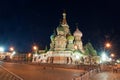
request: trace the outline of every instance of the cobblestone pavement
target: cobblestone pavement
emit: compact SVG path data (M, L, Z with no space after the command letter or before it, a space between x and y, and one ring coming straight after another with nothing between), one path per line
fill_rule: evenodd
M116 73L110 72L101 72L97 74L92 76L90 79L91 80L120 80L120 72Z
M13 80L13 76L9 73L1 68L0 69L0 80L7 80L10 79L8 80Z
M15 74L22 78L24 79L22 80L71 80L75 77L79 76L85 71L83 70L71 69L61 68L57 68L53 67L55 68L48 67L50 66L44 68L43 66L34 65L24 64L10 63L4 63L2 66L4 67ZM3 80L2 77L0 80ZM17 79L12 79L15 80ZM7 78L6 80L8 80Z
M0 64L0 80L22 80L24 79L20 78L16 75L7 71L8 70L3 69L3 68Z

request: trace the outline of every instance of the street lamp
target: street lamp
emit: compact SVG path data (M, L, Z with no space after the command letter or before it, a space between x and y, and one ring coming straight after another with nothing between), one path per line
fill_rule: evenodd
M112 46L110 42L105 42L104 47L104 52L107 52L109 56L111 46Z
M115 57L115 54L111 53L113 54L109 55L113 58Z
M10 51L14 51L14 47L10 47Z
M113 53L110 54L112 61L113 64L114 62L114 60L115 54Z
M12 59L16 53L13 46L9 48L10 52L10 58Z
M30 58L31 57L31 53L28 53L28 57Z
M37 46L33 46L33 50L35 51L39 48Z
M0 47L0 52L4 52L4 48L2 47Z
M33 47L33 51L36 55L37 54L38 48L35 44Z
M111 46L111 43L107 42L105 45L106 48L111 48L112 44Z
M108 55L107 57L106 52L102 52L101 57L102 62L104 62L108 60Z

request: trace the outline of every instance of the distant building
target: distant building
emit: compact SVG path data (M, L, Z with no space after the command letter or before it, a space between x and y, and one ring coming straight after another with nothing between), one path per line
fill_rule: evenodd
M0 52L0 60L10 60L10 58L11 52Z
M16 62L24 62L28 61L28 54L26 53L18 53L14 55L11 59L11 61Z
M18 62L23 61L27 61L28 55L27 53L23 53L9 52L0 52L0 60L8 61L12 61L15 62L13 61Z

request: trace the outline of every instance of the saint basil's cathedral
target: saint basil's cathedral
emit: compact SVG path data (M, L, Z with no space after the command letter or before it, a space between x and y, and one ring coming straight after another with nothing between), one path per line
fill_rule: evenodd
M66 14L65 12L61 15L63 16L62 20L54 32L50 37L51 41L50 45L50 49L46 52L44 52L41 54L36 54L38 53L33 54L33 58L32 62L36 62L49 63L66 64L74 64L78 63L76 64L83 63L85 64L89 63L89 55L85 55L85 52L87 51L85 51L83 46L82 39L81 39L83 35L81 31L78 28L78 26L76 29L73 34L73 36L71 33L69 28L70 28L67 22L66 18ZM91 62L95 61L93 62L96 63L98 62L94 60Z

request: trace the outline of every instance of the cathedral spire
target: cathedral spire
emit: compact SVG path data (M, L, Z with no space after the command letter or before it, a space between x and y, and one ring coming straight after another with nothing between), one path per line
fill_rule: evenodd
M66 15L65 10L62 15L63 15L62 25L67 24Z

